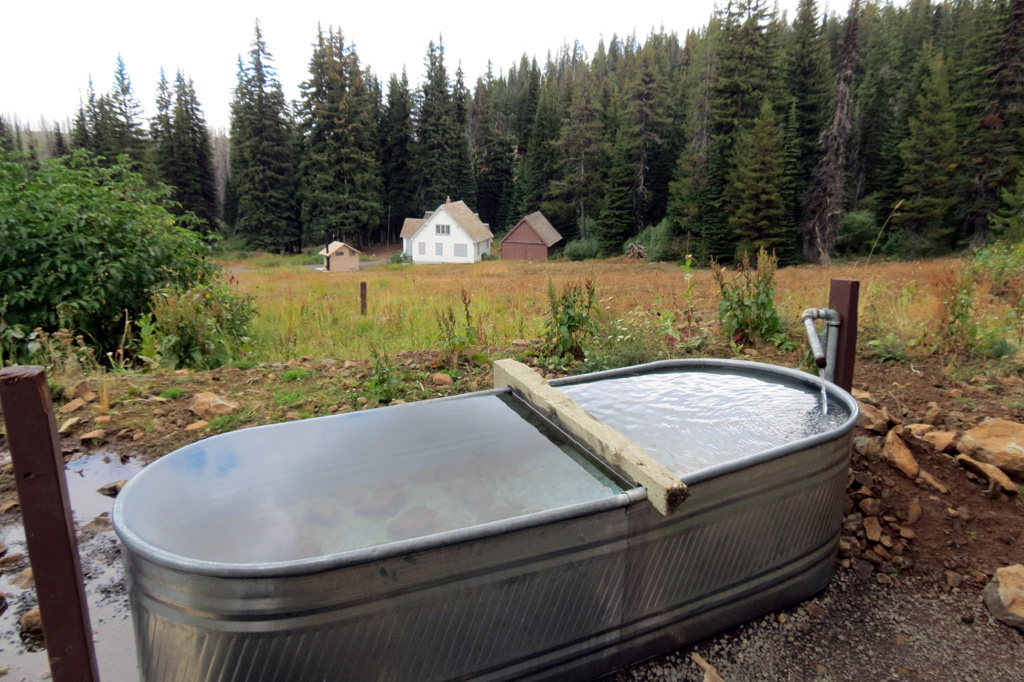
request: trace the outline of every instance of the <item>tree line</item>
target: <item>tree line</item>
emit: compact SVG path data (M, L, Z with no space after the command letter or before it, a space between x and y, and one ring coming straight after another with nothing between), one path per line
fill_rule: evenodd
M787 264L870 252L906 257L940 254L999 235L1019 236L1019 207L1024 204L1021 174L1024 59L1024 0L912 0L904 5L854 0L845 16L823 16L815 0L801 0L792 22L774 13L766 0L730 0L699 31L613 37L590 54L578 43L548 55L542 66L526 55L504 72L491 67L470 87L459 67L450 76L441 39L428 45L422 84L412 88L404 71L383 82L365 65L339 29L319 30L298 100L287 101L258 24L250 51L238 60L238 82L231 108L230 165L221 202L216 201L208 134L191 82L179 73L171 86L161 74L156 116L144 128L120 58L110 94L96 95L91 85L65 144L111 157L126 153L147 175L176 187L173 199L206 224L242 234L256 248L285 250L337 237L358 245L394 236L403 218L431 210L448 198L465 200L498 235L524 214L540 209L580 254L615 254L632 240L646 244L649 257L730 261L765 246Z

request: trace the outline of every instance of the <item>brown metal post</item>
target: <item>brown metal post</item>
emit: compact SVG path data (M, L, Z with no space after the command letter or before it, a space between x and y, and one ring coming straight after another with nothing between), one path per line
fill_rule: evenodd
M847 391L852 391L857 336L859 292L859 280L832 279L830 284L829 307L840 314L840 324L838 330L836 366L834 370L834 383Z
M366 282L360 282L360 300L361 316L365 316L367 312L367 286Z
M15 366L0 370L0 403L5 419L30 560L32 564L52 680L56 682L99 682L99 677L72 515L64 472L64 463L49 389L43 368L36 366Z

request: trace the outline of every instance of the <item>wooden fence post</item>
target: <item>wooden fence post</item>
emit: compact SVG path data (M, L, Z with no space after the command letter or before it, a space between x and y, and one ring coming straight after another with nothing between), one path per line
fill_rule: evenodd
M361 316L365 316L367 312L367 284L364 280L364 282L360 282L360 302Z
M0 370L0 406L4 415L31 564L36 587L51 675L54 682L99 682L99 678L73 520L66 483L59 435L44 369L37 366L14 366Z
M830 284L829 307L840 314L840 324L838 331L836 362L833 379L834 383L848 392L852 390L857 336L859 293L859 280L832 279Z

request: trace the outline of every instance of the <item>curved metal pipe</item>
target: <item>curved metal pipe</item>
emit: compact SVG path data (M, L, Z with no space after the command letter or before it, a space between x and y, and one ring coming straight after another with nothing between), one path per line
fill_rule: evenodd
M820 319L825 321L828 327L838 327L840 323L840 316L837 310L829 309L818 309L812 308L806 310L802 313L801 318L807 332L808 338L816 364L820 368L825 368L824 378L829 381L833 380L838 344L838 335L826 328L827 349L823 351L820 338L814 321Z

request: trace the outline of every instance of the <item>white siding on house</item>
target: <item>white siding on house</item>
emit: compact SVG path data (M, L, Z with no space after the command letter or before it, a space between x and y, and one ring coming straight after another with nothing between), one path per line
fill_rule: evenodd
M442 207L434 212L416 233L413 238L418 244L417 252L412 257L414 263L472 263L478 261L480 252L489 252L489 240L476 243Z

